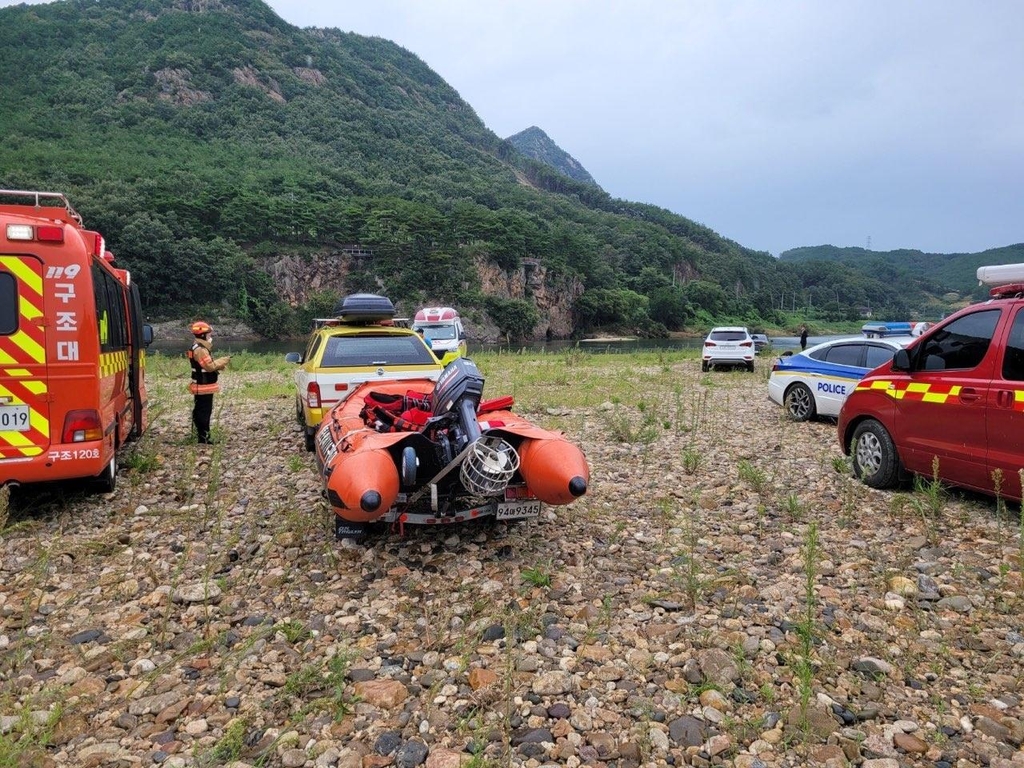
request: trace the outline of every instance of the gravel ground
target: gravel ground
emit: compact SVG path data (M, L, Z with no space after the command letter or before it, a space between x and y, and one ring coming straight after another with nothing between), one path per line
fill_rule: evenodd
M156 369L151 375L155 423L135 453L124 460L116 493L94 497L57 489L14 493L0 546L0 766L342 766L346 768L558 765L919 766L1024 766L1021 684L1022 628L1019 506L1001 515L994 500L938 493L870 491L848 476L831 423L791 424L766 397L766 371L702 374L693 360L568 355L545 363L515 356L486 358L489 395L515 392L520 412L584 445L592 470L591 491L570 507L546 508L539 521L396 531L360 545L334 541L312 456L303 451L285 370L227 372L216 416L221 442L213 447L190 444L184 382Z

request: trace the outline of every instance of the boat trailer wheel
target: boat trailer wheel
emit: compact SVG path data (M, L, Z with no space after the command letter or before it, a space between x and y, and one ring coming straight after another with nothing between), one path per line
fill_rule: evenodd
M402 485L408 487L414 485L416 481L417 469L417 459L415 449L411 446L407 446L402 449L400 468L400 478Z

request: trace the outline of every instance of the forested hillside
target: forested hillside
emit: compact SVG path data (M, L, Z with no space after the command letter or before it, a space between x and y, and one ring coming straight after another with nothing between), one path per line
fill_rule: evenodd
M977 284L977 268L981 266L1024 262L1024 243L971 254L961 253L946 254L926 253L916 250L902 250L878 252L857 248L839 248L832 246L803 247L786 251L780 255L780 260L788 263L835 262L869 274L886 274L904 284L917 285L933 294L952 292L976 298L986 297L988 289Z
M467 103L415 55L388 41L329 29L295 29L259 0L69 0L50 4L0 8L0 131L0 187L63 191L137 278L151 317L216 310L246 319L267 336L295 332L343 292L366 290L386 293L407 309L426 301L452 303L486 318L508 336L541 336L547 327L529 276L543 275L545 293L571 303L574 333L604 328L654 334L724 318L756 324L786 322L782 309L842 318L867 305L897 317L925 295L836 263L825 272L813 265L783 263L737 244L690 220L653 206L622 201L526 156L488 130ZM285 259L337 259L336 278L290 305L268 270ZM496 270L510 278L504 283L481 277Z

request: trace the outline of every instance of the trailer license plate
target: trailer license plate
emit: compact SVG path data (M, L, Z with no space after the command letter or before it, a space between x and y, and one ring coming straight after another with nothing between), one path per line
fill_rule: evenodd
M539 516L541 505L540 500L535 499L533 500L523 500L507 502L502 502L498 504L496 514L496 519L502 520L519 519Z
M0 431L14 431L21 432L28 431L30 427L29 405L7 405L5 406L0 406Z

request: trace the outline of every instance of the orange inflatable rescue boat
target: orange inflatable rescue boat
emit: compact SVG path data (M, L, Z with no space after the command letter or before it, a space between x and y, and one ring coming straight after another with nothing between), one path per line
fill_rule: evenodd
M436 383L428 379L365 383L326 414L315 437L317 459L322 472L326 495L334 513L338 538L357 538L365 534L370 523L448 524L486 517L509 520L537 517L543 504L565 505L586 493L590 470L582 451L558 433L543 430L511 411L512 397L482 400L484 379L473 361L460 357L447 366Z

